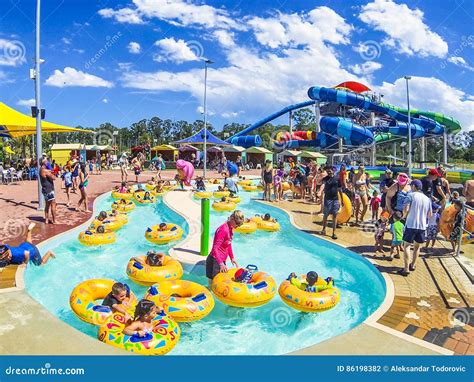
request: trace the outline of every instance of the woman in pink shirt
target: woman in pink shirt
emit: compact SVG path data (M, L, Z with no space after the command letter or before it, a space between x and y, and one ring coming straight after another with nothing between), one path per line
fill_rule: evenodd
M218 227L215 233L213 243L212 249L206 260L206 276L211 281L219 272L227 273L226 261L229 257L234 266L238 268L238 265L234 258L232 247L233 230L243 224L244 220L244 214L239 210L237 210L232 213L227 222Z

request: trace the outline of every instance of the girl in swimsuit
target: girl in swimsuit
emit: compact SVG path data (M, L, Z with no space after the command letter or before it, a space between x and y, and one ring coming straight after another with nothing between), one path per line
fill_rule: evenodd
M282 188L282 178L283 170L281 169L279 169L275 175L273 179L274 193L275 201L281 201L283 191Z
M79 175L79 181L80 179L79 188L81 195L81 197L78 203L78 208L77 206L76 211L80 211L81 204L84 204L84 208L83 211L86 212L90 212L90 210L88 210L88 198L86 190L86 188L88 184L88 180L89 174L87 173L85 164L81 164Z
M271 160L267 160L265 163L265 166L262 171L262 177L264 188L264 194L263 199L267 201L271 201L271 187L273 183L273 169Z
M368 204L367 183L368 176L365 172L365 166L360 163L357 174L353 177L353 183L355 190L356 195L355 202L355 216L356 220L355 224L358 225L359 223L364 221L364 218L368 208Z

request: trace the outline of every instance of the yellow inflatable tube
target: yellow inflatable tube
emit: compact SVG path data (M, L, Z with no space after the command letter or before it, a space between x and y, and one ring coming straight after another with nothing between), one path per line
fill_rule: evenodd
M156 244L164 244L168 243L172 241L178 240L183 236L183 231L181 227L175 224L170 223L166 223L167 225L167 229L163 231L159 231L159 225L155 225L148 229L145 233L145 238L149 241Z
M211 288L216 297L225 304L236 307L250 308L260 306L269 302L274 296L276 292L276 284L273 278L265 272L257 272L253 275L250 283L240 283L234 281L234 275L237 270L237 268L229 269L227 273L219 273L213 278Z
M307 292L298 288L289 281L286 280L281 283L278 291L280 296L284 303L293 308L303 312L318 312L331 309L337 305L340 300L340 293L338 288L333 287L317 292ZM326 280L319 278L315 285L319 287L326 287ZM302 274L301 278L304 282L306 276Z
M101 221L95 218L89 227L90 230L95 230L98 226L103 226L105 230L105 232L111 232L119 230L122 226L126 224L128 220L124 220L124 219L120 217L114 218L116 217L111 217Z
M236 204L231 202L227 202L217 201L212 204L212 208L217 211L232 211L236 209Z
M115 282L114 280L104 279L91 279L78 284L72 291L69 299L69 303L72 310L77 316L80 319L90 324L101 325L108 321L111 317L113 313L110 307L97 304L96 300L102 300L110 293ZM138 302L136 297L126 284L130 296L122 303L129 315L133 316L135 307Z
M116 237L115 232L98 233L92 230L88 230L80 233L77 239L82 243L80 244L91 246L98 245L111 244L116 241Z
M230 196L225 199L228 201L234 203L240 203L241 201L240 197L238 196L236 196L232 197Z
M134 202L130 200L125 204L119 203L116 201L112 203L112 208L113 210L117 210L121 212L129 212L133 210L137 206L133 203Z
M261 190L261 187L259 187L255 185L243 185L242 188L243 190L248 192L253 191L257 191Z
M213 197L216 198L228 197L230 195L230 191L216 191L214 192L213 193Z
M131 193L121 193L117 191L112 191L112 197L115 199L122 199L129 200L133 198L133 194Z
M169 352L175 347L179 340L181 332L179 326L171 317L158 315L152 320L153 329L143 337L137 335L129 336L123 333L126 323L125 316L115 312L108 322L100 326L98 333L98 339L106 344L123 349L130 352L142 355L163 355Z
M137 203L142 204L151 204L155 202L156 201L155 194L151 192L149 192L150 199L148 200L144 200L145 195L145 191L139 191L134 193L134 198Z
M181 278L183 274L183 269L179 261L168 256L163 257L163 266L151 266L146 263L146 256L139 256L140 262L133 259L130 259L127 265L126 272L129 278L136 283L142 285L149 285L166 280L173 280Z
M446 239L449 240L450 235L454 227L454 223L449 223L454 221L456 214L456 210L454 205L450 205L450 206L444 209L440 217L439 227L441 232ZM470 232L474 232L474 211L467 210L465 222L465 227L466 231Z
M257 224L258 229L271 232L275 232L280 230L280 225L278 222L268 221L263 220L261 216L255 216L249 219Z
M236 183L241 186L248 185L252 185L252 180L240 180Z
M199 191L194 193L194 197L199 199L206 198L211 198L213 194L209 191Z
M212 310L215 304L213 296L207 288L197 283L186 280L174 280L172 281L165 281L155 284L149 288L144 297L154 302L158 306L162 307L166 314L178 322L189 322L199 320L207 316Z
M338 224L342 224L346 223L350 220L352 213L352 204L349 197L344 193L342 193L342 201L341 202L341 197L339 194L338 196L340 207L339 212L337 216L337 222Z
M258 228L257 225L257 223L253 221L249 221L244 223L240 226L236 228L235 229L234 231L239 233L246 234L254 233Z

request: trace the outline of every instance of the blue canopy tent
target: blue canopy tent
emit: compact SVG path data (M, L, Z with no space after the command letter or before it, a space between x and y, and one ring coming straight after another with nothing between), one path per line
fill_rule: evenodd
M204 142L204 129L197 133L187 138L178 141L172 142L175 144L203 144L205 143L211 145L228 146L232 146L231 144L220 139L207 130L206 133L206 142Z

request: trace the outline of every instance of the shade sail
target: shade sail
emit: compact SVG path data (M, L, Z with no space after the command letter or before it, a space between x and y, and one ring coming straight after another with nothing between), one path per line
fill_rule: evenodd
M350 90L357 93L361 93L363 92L370 91L371 89L365 85L361 83L353 81L347 81L335 86L334 88L339 89Z
M0 102L0 136L5 137L14 138L36 134L36 119L32 118L15 110ZM42 121L42 133L55 133L78 132L92 133L94 131L77 128L68 127L44 121Z
M180 144L204 144L204 129L202 129L202 130L195 134L187 138L175 142L173 143ZM231 146L231 144L220 139L207 130L206 133L206 144L214 145L227 146Z
M161 144L163 145L156 146L152 148L151 147L151 151L174 151L179 149L171 145L165 144Z

